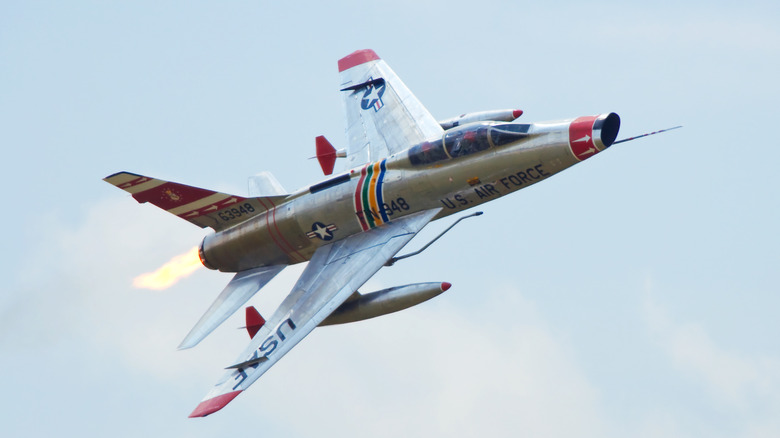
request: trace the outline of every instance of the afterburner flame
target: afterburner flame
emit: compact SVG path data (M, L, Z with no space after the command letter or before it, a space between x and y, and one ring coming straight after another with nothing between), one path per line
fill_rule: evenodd
M133 280L133 287L160 290L165 289L175 284L178 280L191 274L198 268L202 266L198 256L198 248L194 247L186 253L175 257L154 272L147 273L140 275Z

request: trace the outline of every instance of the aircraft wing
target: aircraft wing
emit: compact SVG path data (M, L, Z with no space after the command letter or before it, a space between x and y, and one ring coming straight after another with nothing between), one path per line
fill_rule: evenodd
M359 50L338 61L341 85L345 107L347 123L347 167L353 168L369 162L374 162L424 141L441 137L443 131L439 124L387 64L372 50Z
M311 260L292 290L273 315L254 337L247 348L191 414L190 417L202 417L220 410L254 382L325 319L373 275L441 210L431 209L407 216L373 229L321 247L315 252Z
M181 343L178 348L185 349L193 347L197 344L242 306L256 293L280 272L287 265L275 265L251 269L237 273L220 294L214 302Z
M150 203L162 209L202 228L211 227L217 232L261 214L285 199L288 195L278 193L272 196L249 198L228 194L135 174L127 172L118 172L103 179L109 183L129 193L140 203Z

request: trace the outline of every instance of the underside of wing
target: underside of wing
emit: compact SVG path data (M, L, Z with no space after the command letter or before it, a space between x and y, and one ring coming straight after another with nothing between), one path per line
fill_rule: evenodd
M379 58L373 50L359 50L343 58L338 62L347 123L347 162L350 169L366 163L376 161L424 141L441 136L442 130L440 125L393 71L386 62Z
M262 267L237 273L177 348L186 349L195 346L237 310L243 306L248 300L280 272L284 269L285 265L278 265L274 266Z
M385 225L319 248L290 293L269 320L254 337L247 348L238 358L193 412L190 417L206 416L222 408L261 376L293 347L324 320L374 274L441 210L432 209L407 216L393 221Z

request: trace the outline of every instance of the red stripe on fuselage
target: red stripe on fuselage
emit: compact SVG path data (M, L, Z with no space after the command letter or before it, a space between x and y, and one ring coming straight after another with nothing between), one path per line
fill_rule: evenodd
M280 239L287 245L290 251L300 258L299 262L300 261L304 261L306 260L285 238L283 233L279 230L277 222L275 216L276 211L276 207L272 200L267 199L269 203L273 206L273 220L274 226L279 234Z
M305 261L305 259L301 255L294 251L290 245L283 238L276 223L275 214L276 209L270 199L257 198L258 202L266 209L266 222L269 234L276 245L280 249L291 259L296 260L291 253L291 249L301 259L297 261ZM266 205L265 201L268 201L271 206ZM287 247L282 243L287 243ZM278 238L276 235L278 233Z
M266 209L266 221L267 227L269 234L276 245L280 249L289 257L291 256L285 248L284 248L276 237L274 233L274 229L271 225L271 218L272 214L269 207L265 203L260 197L258 200L262 206Z

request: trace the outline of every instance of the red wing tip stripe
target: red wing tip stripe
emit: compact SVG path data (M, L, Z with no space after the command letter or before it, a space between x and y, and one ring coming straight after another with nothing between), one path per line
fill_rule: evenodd
M351 68L362 64L368 62L380 59L374 51L370 49L365 49L363 50L358 50L350 54L343 58L338 61L339 72L342 72Z
M227 393L201 402L189 416L189 418L204 417L220 410L242 392L241 390Z

